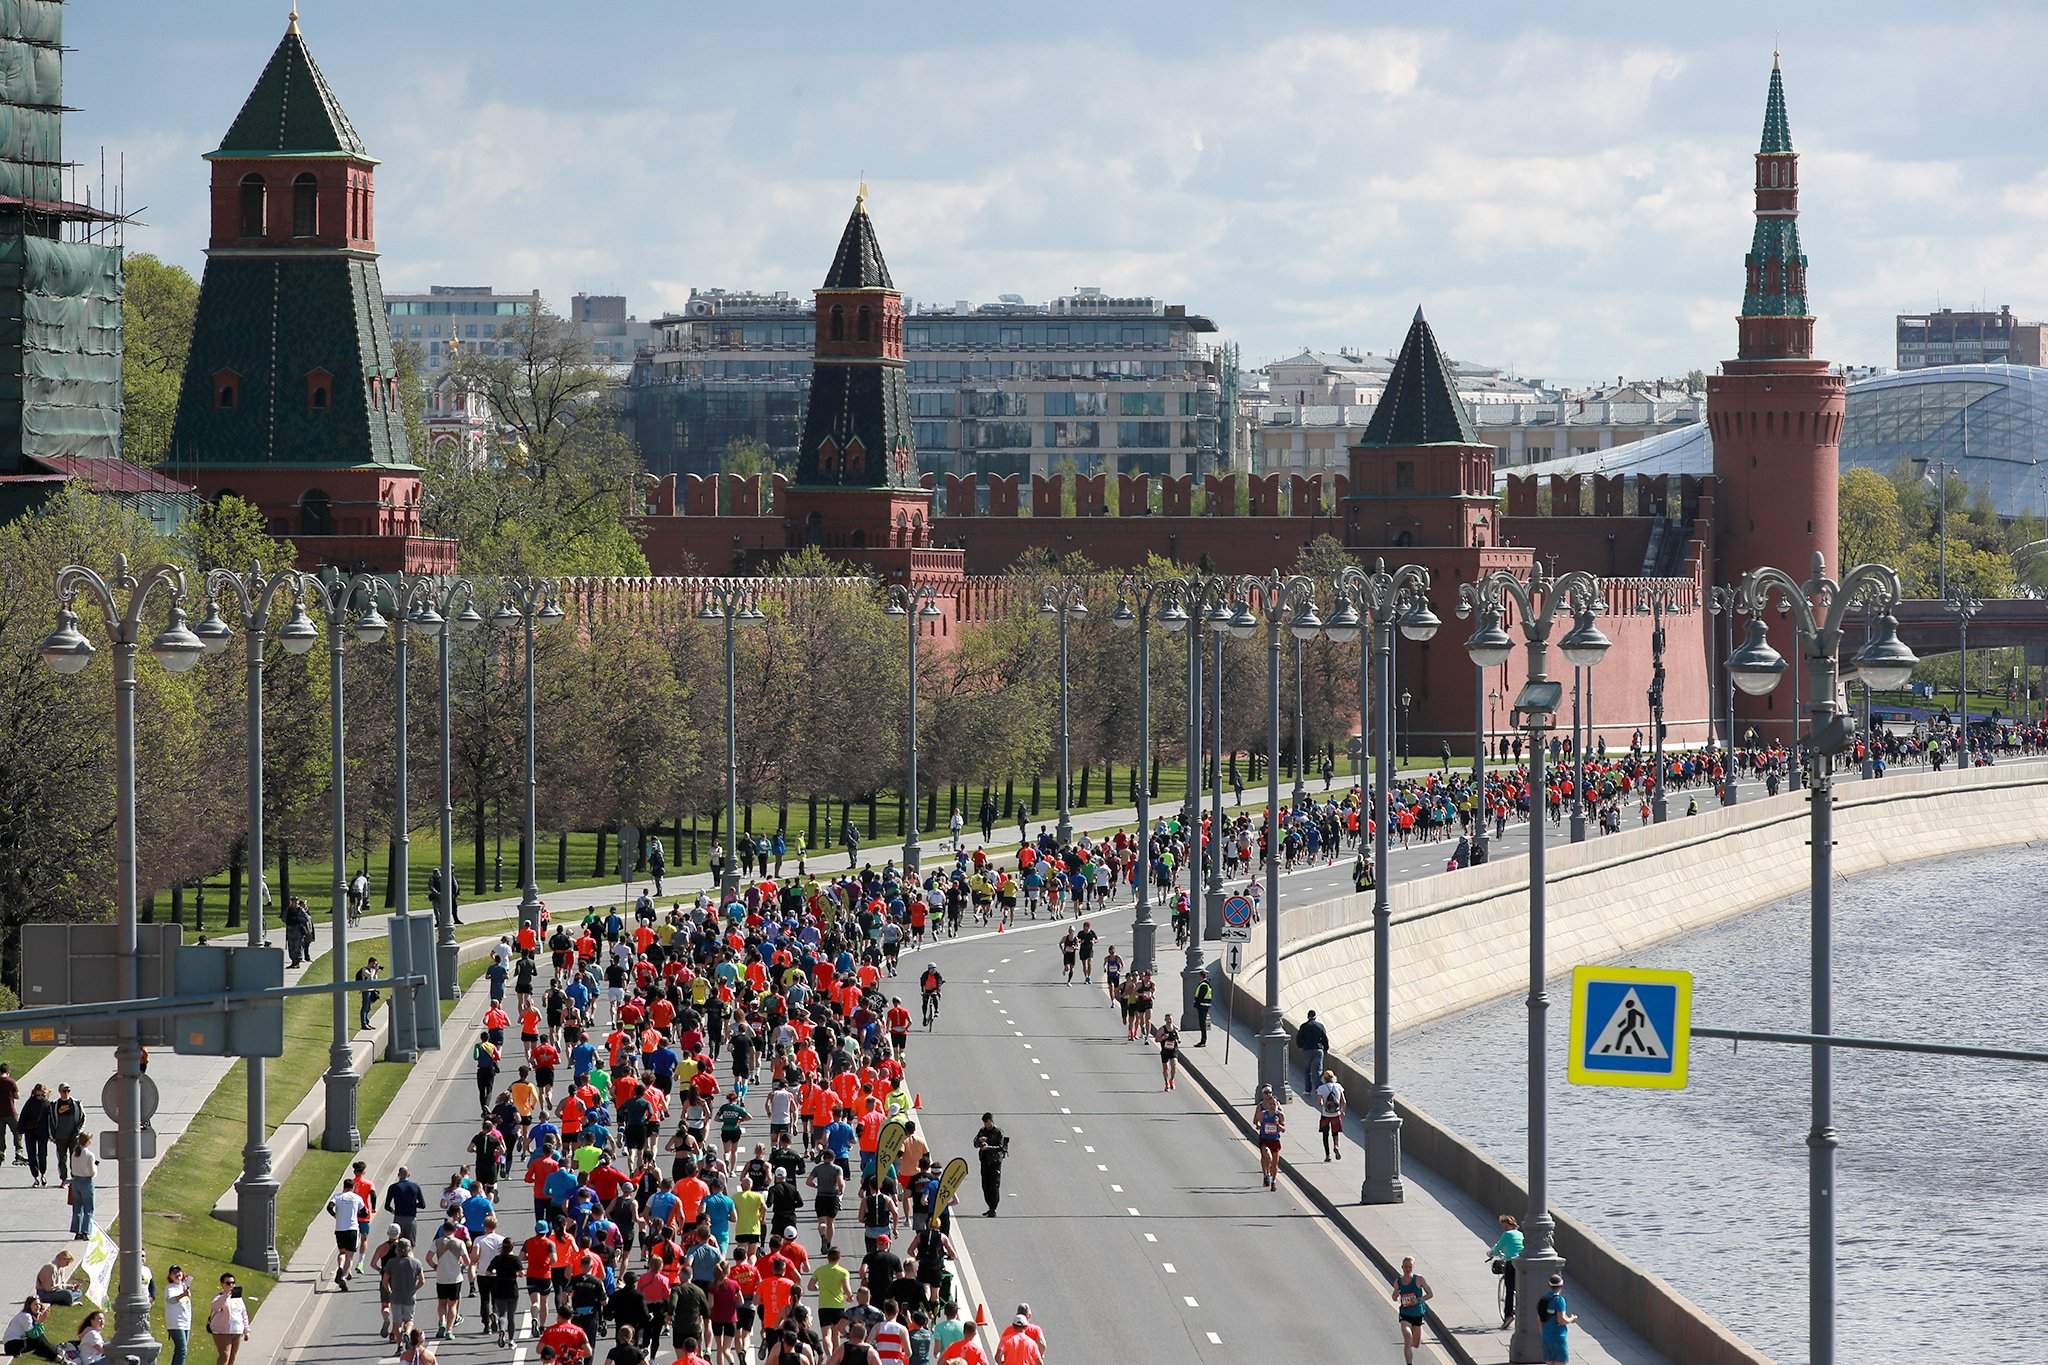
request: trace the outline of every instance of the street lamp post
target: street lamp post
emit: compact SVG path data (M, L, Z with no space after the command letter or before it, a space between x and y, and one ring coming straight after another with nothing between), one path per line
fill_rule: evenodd
M1880 615L1874 636L1854 658L1858 675L1881 690L1904 685L1918 660L1899 639L1892 610L1900 599L1899 578L1889 566L1865 563L1846 572L1839 583L1826 577L1823 556L1815 553L1804 585L1774 566L1751 570L1741 587L1745 606L1752 616L1744 645L1729 658L1729 671L1747 694L1762 696L1773 690L1788 665L1770 644L1761 615L1772 598L1791 612L1795 641L1808 662L1808 707L1815 721L1813 751L1829 759L1851 743L1847 717L1839 713L1836 695L1843 623L1855 604ZM1832 1052L1825 1042L1811 1047L1812 1112L1809 1136L1809 1358L1813 1365L1835 1365L1835 1274L1834 1157L1839 1138L1832 1119ZM1811 1034L1821 1038L1832 1033L1832 763L1816 760L1810 780Z
M1048 584L1044 590L1040 607L1041 614L1057 618L1059 661L1058 719L1059 767L1057 781L1058 813L1056 831L1057 842L1063 849L1071 842L1072 832L1070 804L1069 708L1068 699L1069 628L1072 618L1086 618L1088 611L1085 600L1088 585L1080 579L1061 579Z
M1948 610L1958 617L1960 661L1958 688L1958 706L1960 730L1959 767L1966 772L1971 767L1972 743L1969 727L1969 701L1968 690L1969 668L1968 631L1970 622L1983 606L1984 598L1966 588L1958 586L1947 591L1944 598Z
M906 625L908 674L905 731L905 800L907 804L903 860L904 876L915 880L920 868L918 837L919 797L917 775L917 700L919 637L927 622L939 619L942 613L936 602L940 590L933 583L907 583L888 586L885 614L903 619Z
M217 567L205 574L206 616L195 630L210 655L224 651L234 633L219 611L220 601L228 599L244 631L248 824L245 862L249 870L248 945L259 948L265 943L263 770L264 722L262 679L265 666L264 644L281 597L289 593L293 616L278 629L279 642L290 655L302 655L318 642L320 632L304 612L303 598L318 591L315 581L293 569L267 576L258 567L245 576ZM235 1263L275 1274L280 1266L275 1240L277 1194L281 1185L274 1175L267 1120L267 1060L261 1056L246 1057L246 1125L242 1175L236 1184L237 1204Z
M1389 781L1389 681L1396 626L1411 641L1431 639L1440 624L1426 602L1432 579L1426 567L1410 564L1389 572L1379 559L1369 574L1359 565L1346 565L1337 575L1335 589L1338 605L1326 628L1332 640L1360 639L1359 701L1362 757L1368 737L1375 743L1373 813L1374 867L1374 1041L1373 1086L1366 1118L1365 1169L1360 1201L1367 1203L1399 1203L1404 1199L1400 1143L1401 1121L1393 1103L1390 1034L1391 955L1387 861Z
M503 598L490 619L499 628L523 627L525 737L523 823L521 863L521 900L517 910L520 928L539 932L542 906L538 894L536 866L536 789L535 625L553 625L564 618L556 599L556 583L548 578L516 577L503 582Z
M1653 665L1652 679L1647 698L1652 721L1653 782L1651 804L1653 823L1665 823L1668 812L1665 789L1667 776L1664 761L1664 690L1666 678L1664 663L1666 636L1663 620L1665 613L1675 609L1676 595L1673 586L1668 584L1651 584L1646 587L1640 610L1653 615L1652 651Z
M1402 717L1401 732L1401 757L1404 768L1407 765L1410 755L1410 712L1413 694L1404 688L1400 695Z
M1517 608L1528 654L1528 677L1515 702L1531 738L1530 788L1533 808L1545 794L1543 739L1562 705L1562 686L1547 676L1549 637L1559 605L1568 605L1574 620L1558 647L1574 668L1592 668L1610 645L1593 620L1604 608L1596 578L1581 569L1550 579L1537 570L1527 583L1507 571L1496 570L1475 583L1460 586L1460 617L1478 614L1479 628L1465 643L1473 662L1489 668L1506 663L1514 644L1501 625L1510 604ZM1541 1325L1534 1309L1542 1287L1564 1262L1556 1250L1547 1194L1547 968L1544 822L1538 809L1532 809L1530 840L1527 1102L1528 1190L1524 1251L1517 1264L1517 1283L1528 1291L1519 1295L1508 1359L1519 1362L1543 1360Z
M76 604L81 592L98 608L114 648L116 770L118 995L129 1000L140 996L140 940L137 897L136 770L135 739L136 657L148 631L144 618L151 595L161 586L170 598L167 626L148 640L148 650L168 672L183 673L199 661L207 646L186 625L182 606L187 584L182 568L157 564L135 577L124 555L116 555L110 580L81 565L68 565L56 573L57 626L38 648L42 659L60 674L76 674L89 664L95 649L79 629ZM129 1015L119 1020L114 1087L121 1100L116 1125L119 1290L115 1298L116 1329L108 1353L152 1365L161 1350L150 1329L151 1300L144 1286L141 1148L143 1064L140 1017Z
M1735 683L1727 664L1734 654L1734 615L1742 607L1739 588L1715 585L1707 589L1707 609L1725 626L1722 677L1726 709L1724 774L1721 796L1724 807L1738 804L1738 789L1736 752Z
M1188 638L1188 752L1185 802L1182 817L1193 865L1189 868L1190 924L1182 972L1183 1000L1182 1028L1192 1030L1200 1025L1194 1002L1197 986L1204 971L1204 940L1220 934L1220 927L1210 924L1210 911L1197 916L1203 896L1204 856L1220 878L1220 848L1206 851L1201 829L1201 773L1205 750L1203 738L1203 644L1206 633L1225 630L1230 614L1222 605L1230 590L1227 579L1195 573L1176 582L1174 600L1159 615L1160 624L1173 634L1186 631ZM1215 822L1220 826L1220 794L1215 805ZM1220 692L1220 650L1219 646L1218 686ZM1216 729L1221 731L1219 710Z
M1171 617L1185 624L1185 613L1179 604L1181 585L1177 580L1146 580L1129 574L1123 582L1112 621L1119 629L1136 629L1139 663L1139 695L1137 800L1138 858L1134 887L1136 897L1132 958L1134 970L1150 974L1156 971L1156 927L1150 899L1152 829L1149 784L1150 744L1150 626L1156 613L1165 625ZM1196 938L1190 914L1190 939ZM1190 783L1195 770L1190 766Z
M1275 572L1262 578L1247 576L1238 581L1242 602L1231 623L1232 633L1244 639L1256 632L1258 620L1250 604L1255 595L1268 632L1268 795L1265 873L1265 1012L1259 1039L1258 1078L1262 1089L1270 1088L1276 1100L1284 1103L1288 1095L1287 1048L1289 1039L1283 1023L1280 996L1281 955L1279 873L1281 829L1277 754L1279 740L1281 644L1283 628L1299 640L1312 639L1323 629L1314 601L1316 583L1305 575Z
M460 996L458 953L454 922L457 893L453 867L452 747L451 703L452 685L451 633L469 634L485 622L475 608L475 592L468 580L458 579L445 583L435 610L440 622L436 637L439 672L439 756L440 762L439 865L441 892L434 910L436 917L436 978L441 1000L455 1000Z
M1575 665L1573 673L1571 751L1568 760L1572 783L1572 793L1569 809L1569 828L1570 842L1577 844L1586 839L1586 819L1584 801L1584 777L1583 754L1585 746L1582 727L1581 694L1584 689L1583 670Z
M381 639L386 625L375 606L375 593L382 580L364 571L345 576L330 568L321 575L319 597L327 625L330 671L330 821L334 939L332 953L334 982L339 986L349 979L347 943L348 937L345 722L345 649L351 638L367 645ZM324 1074L325 1118L322 1148L331 1152L353 1152L360 1142L357 1126L357 1077L353 1068L348 1019L349 993L337 990L332 998L329 1070ZM355 604L359 596L367 600L359 617Z
M1306 799L1304 740L1303 734L1305 718L1303 675L1305 641L1296 636L1293 646L1294 715L1293 720L1294 778L1291 800L1294 807L1299 808Z
M736 854L737 796L736 683L736 628L766 622L757 604L755 584L745 579L720 579L708 586L697 616L701 622L723 622L726 697L725 718L726 759L725 764L726 811L720 887L721 902L730 903L738 892L739 874Z

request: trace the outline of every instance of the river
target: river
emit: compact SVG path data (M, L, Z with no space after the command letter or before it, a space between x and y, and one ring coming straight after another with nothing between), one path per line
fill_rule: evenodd
M2028 1247L2048 1234L2048 1146L2040 1125L2048 1103L2048 1065L1841 1051L1836 1060L1838 1283L1838 1361L1872 1365L1951 1359L2009 1363L2048 1360L2040 1257ZM1587 1088L1563 1083L1569 978L1551 982L1551 1200L1663 1277L1781 1365L1807 1362L1806 1135L1809 1125L1808 1051L1793 1046L1694 1041L1688 1090L1669 1092ZM2037 1048L2048 1046L2048 949L2043 934L2048 848L2032 847L1924 861L1836 883L1835 1020L1840 1033ZM1516 996L1399 1034L1392 1061L1398 1090L1518 1174L1525 1169L1525 1005ZM1692 971L1697 1025L1805 1031L1808 1021L1808 899L1803 895L1631 955L1626 964Z

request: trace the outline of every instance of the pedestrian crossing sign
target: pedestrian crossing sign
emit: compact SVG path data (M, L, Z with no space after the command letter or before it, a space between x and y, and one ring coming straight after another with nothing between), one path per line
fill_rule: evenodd
M1686 1087L1689 1050L1692 979L1688 971L1582 965L1573 971L1567 1080L1576 1084L1640 1088L1679 1089Z

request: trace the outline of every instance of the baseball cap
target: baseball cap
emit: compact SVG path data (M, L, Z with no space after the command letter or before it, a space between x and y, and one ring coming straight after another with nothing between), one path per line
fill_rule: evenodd
M1013 1325L1020 1326L1029 1326L1027 1317L1019 1313L1012 1320Z

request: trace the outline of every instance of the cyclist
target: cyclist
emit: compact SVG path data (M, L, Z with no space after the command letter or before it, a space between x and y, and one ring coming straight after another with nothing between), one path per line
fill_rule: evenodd
M924 1027L929 1031L939 1014L943 978L935 964L928 962L920 979Z

